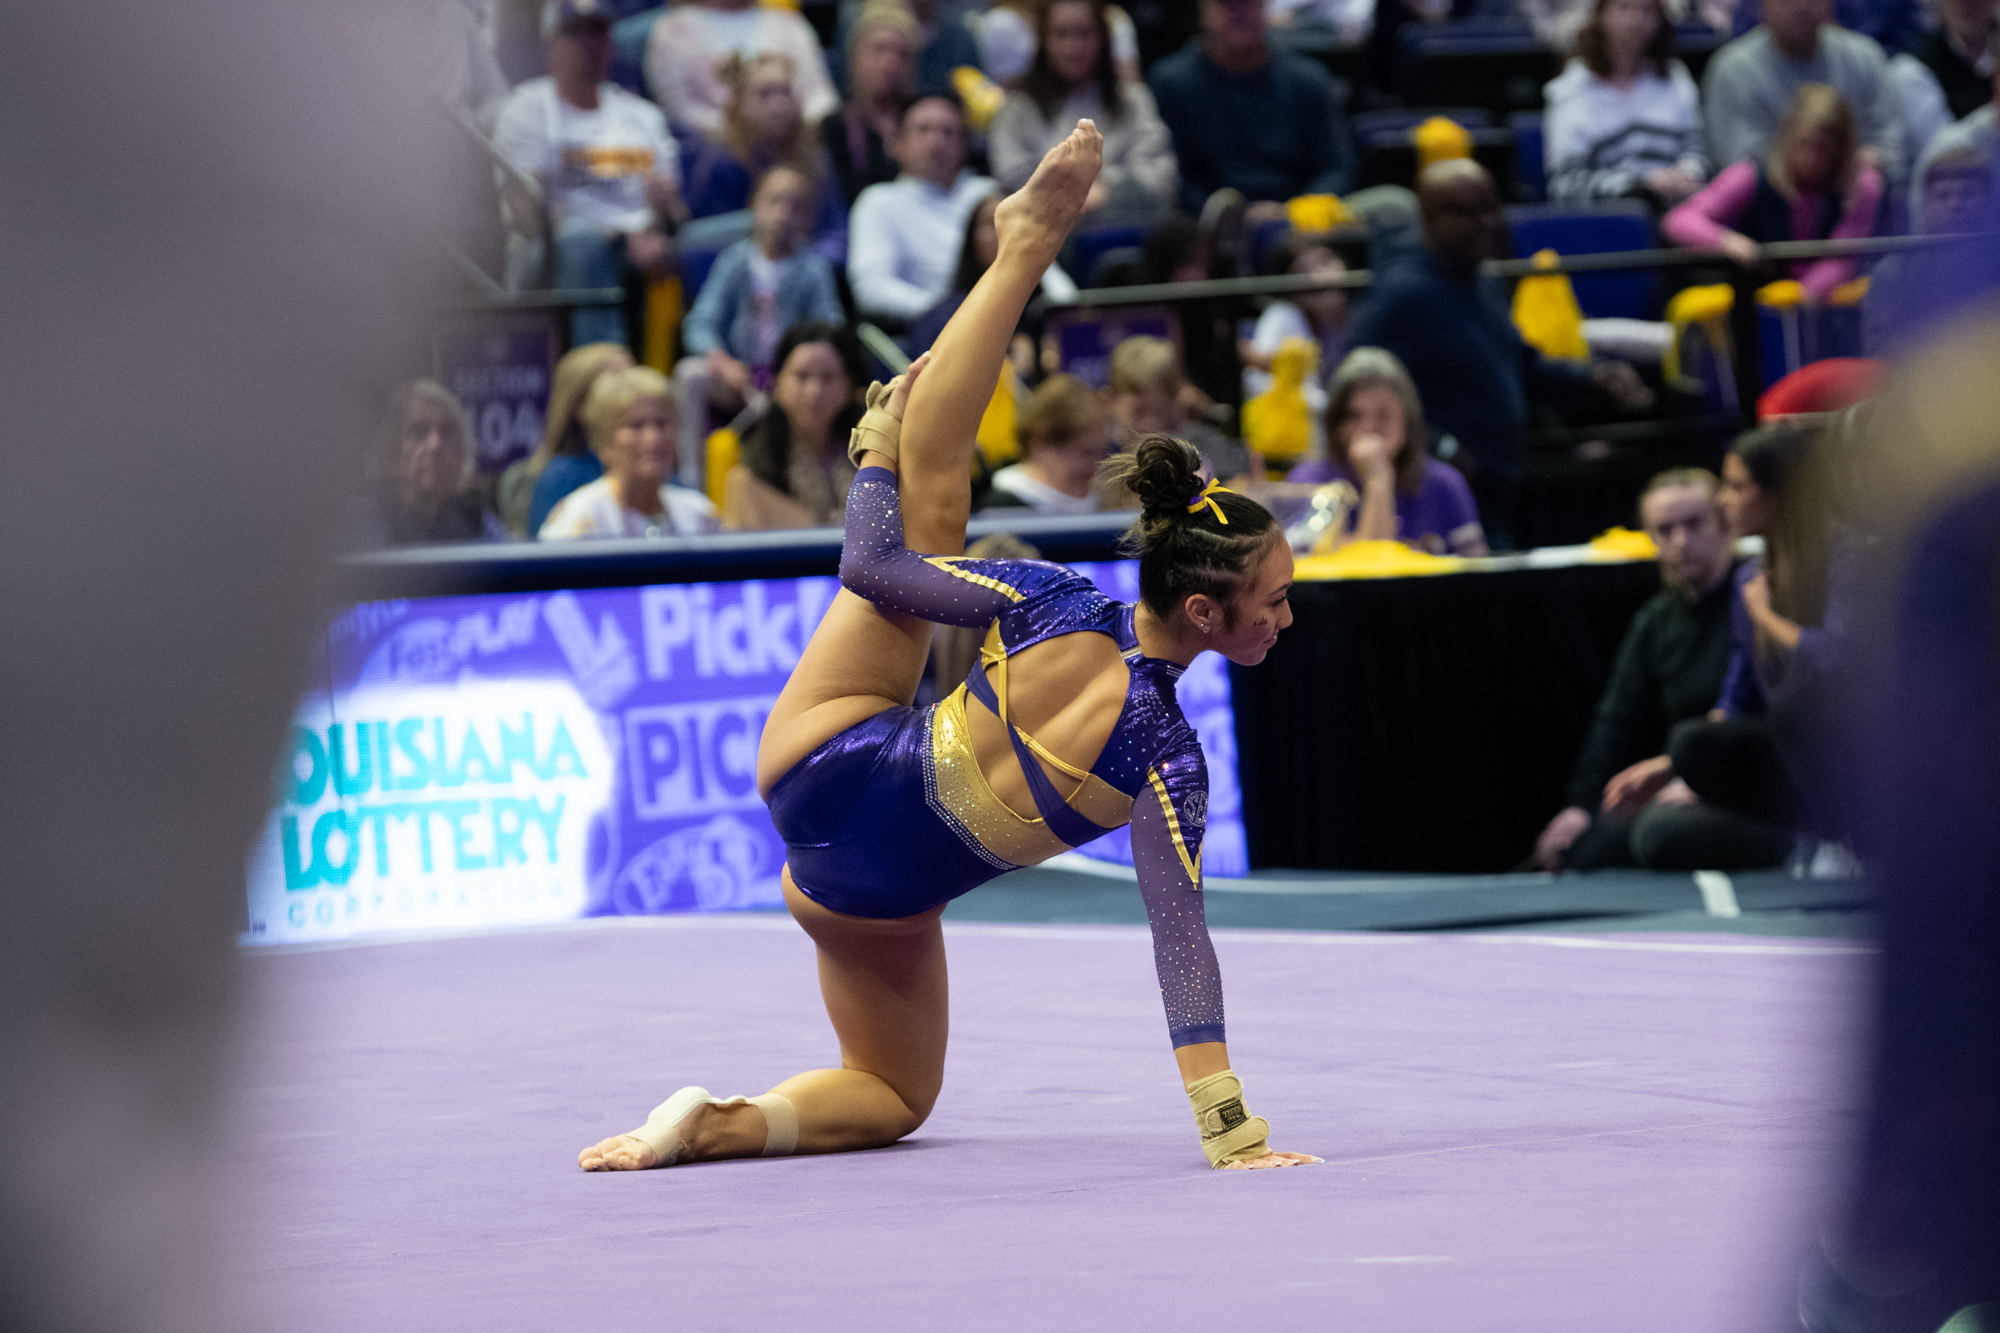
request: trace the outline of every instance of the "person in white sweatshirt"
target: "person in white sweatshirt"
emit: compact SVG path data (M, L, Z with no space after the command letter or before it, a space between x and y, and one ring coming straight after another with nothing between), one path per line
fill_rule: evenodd
M1547 116L1545 127L1550 199L1568 202L1637 196L1664 210L1678 204L1702 186L1709 172L1697 89L1684 64L1672 58L1674 29L1659 0L1595 0L1591 15L1576 36L1576 53L1559 77L1545 86Z

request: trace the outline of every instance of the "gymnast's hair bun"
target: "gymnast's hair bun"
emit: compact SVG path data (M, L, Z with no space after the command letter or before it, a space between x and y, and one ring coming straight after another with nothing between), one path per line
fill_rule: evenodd
M1185 517L1189 500L1203 489L1201 456L1193 446L1168 436L1155 434L1143 437L1132 451L1114 456L1109 467L1123 474L1118 477L1138 498L1144 520Z

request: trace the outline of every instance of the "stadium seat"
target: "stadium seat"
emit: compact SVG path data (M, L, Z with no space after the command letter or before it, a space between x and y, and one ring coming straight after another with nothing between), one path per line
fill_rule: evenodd
M645 10L618 21L612 27L613 56L612 81L641 97L648 97L643 67L644 54L654 26L665 10L663 6Z
M1357 141L1381 132L1406 132L1431 117L1441 116L1451 120L1469 130L1491 128L1494 122L1491 114L1482 108L1458 106L1413 106L1382 109L1357 114L1349 118L1349 129Z
M1542 107L1542 86L1558 72L1559 61L1553 50L1517 19L1476 18L1444 23L1406 25L1401 34L1405 49L1400 64L1400 92L1406 101L1420 103L1447 99L1485 108L1496 114Z
M1507 127L1513 132L1515 149L1516 195L1524 202L1539 202L1546 197L1546 172L1542 112L1513 112L1508 118Z
M1152 223L1124 221L1099 224L1083 223L1072 233L1065 259L1065 267L1073 278L1093 285L1100 257L1109 252L1126 250L1141 246L1152 229Z
M1650 249L1654 243L1652 215L1647 206L1636 200L1619 200L1582 204L1517 205L1507 210L1516 255L1526 256L1546 247L1564 256ZM1571 281L1580 306L1587 318L1659 319L1656 274L1646 270L1575 274Z
M1479 108L1408 108L1371 112L1354 118L1353 125L1359 157L1358 184L1363 187L1385 184L1413 186L1418 162L1409 132L1417 123L1440 114L1467 128L1473 141L1473 157L1491 172L1504 198L1509 197L1515 175L1515 151L1511 130L1492 127L1490 114Z
M1321 64L1335 78L1351 89L1366 82L1368 70L1368 48L1365 43L1347 43L1332 29L1305 27L1275 27L1269 30L1272 46L1311 58Z

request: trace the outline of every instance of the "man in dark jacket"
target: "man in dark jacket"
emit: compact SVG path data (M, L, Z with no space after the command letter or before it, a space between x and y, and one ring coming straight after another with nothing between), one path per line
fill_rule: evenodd
M1622 361L1591 363L1546 358L1519 337L1498 279L1481 271L1481 264L1509 249L1499 197L1488 171L1467 158L1434 163L1420 174L1417 192L1425 247L1419 255L1380 272L1350 327L1349 346L1382 346L1401 359L1416 383L1427 420L1454 439L1462 452L1449 460L1466 472L1480 507L1482 525L1497 548L1512 546L1514 498L1520 475L1531 400L1574 409L1597 406L1605 393L1622 406L1644 406L1651 397L1631 367Z
M1161 115L1172 135L1181 175L1180 206L1190 214L1200 214L1210 194L1223 187L1235 188L1250 202L1282 201L1306 193L1349 193L1354 161L1329 74L1314 60L1270 46L1261 0L1201 0L1202 39L1157 62L1148 79Z
M1647 780L1665 752L1670 731L1677 723L1706 715L1718 698L1731 654L1730 613L1733 565L1730 536L1717 503L1718 480L1704 469L1676 469L1654 476L1640 500L1641 521L1660 548L1661 589L1633 618L1599 702L1570 783L1567 806L1552 819L1537 841L1536 860L1546 868L1585 869L1630 863L1629 830L1638 810L1630 806L1629 795L1658 789Z

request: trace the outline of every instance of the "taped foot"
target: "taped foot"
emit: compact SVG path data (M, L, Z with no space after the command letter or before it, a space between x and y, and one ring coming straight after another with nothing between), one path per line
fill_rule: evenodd
M760 1156L790 1155L797 1143L797 1117L790 1100L773 1092L754 1097L716 1098L699 1086L680 1089L649 1113L645 1124L631 1132L609 1138L581 1151L578 1161L584 1171L644 1170L671 1166L681 1159L700 1132L697 1123L710 1109L742 1105L757 1106L765 1122L765 1140Z

